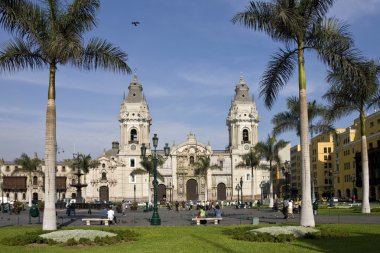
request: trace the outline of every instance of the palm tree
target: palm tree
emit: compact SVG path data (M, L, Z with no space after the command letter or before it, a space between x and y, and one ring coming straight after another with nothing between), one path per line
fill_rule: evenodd
M92 160L91 156L89 153L88 155L82 154L78 154L76 159L73 160L74 164L73 168L74 167L76 167L79 169L84 173L87 174L91 168L92 169L98 167L100 163L98 160Z
M143 167L134 169L131 173L131 175L140 175L149 173L148 174L148 181L151 182L151 177L153 177L154 171L154 159L155 159L153 155L147 155L149 156L143 158L140 164ZM163 165L165 161L163 157L159 155L157 155L157 168ZM164 181L164 177L161 175L157 169L157 178L161 180L162 181ZM150 186L149 184L148 191L148 201L150 204L151 200Z
M284 148L290 143L280 139L280 140L276 141L278 140L273 136L268 135L267 141L263 142L261 141L256 144L256 147L265 159L269 162L270 180L270 200L269 207L273 207L274 202L273 199L273 185L272 172L273 165L280 166L282 163L281 157L279 155L280 150Z
M194 165L195 167L194 174L197 175L204 176L205 178L205 201L209 200L208 199L208 181L207 177L208 173L209 170L220 169L221 169L221 167L215 164L211 164L211 160L210 156L199 156L197 159L197 160Z
M278 113L272 118L272 122L274 125L273 134L277 135L290 130L295 130L297 135L300 136L300 117L299 98L292 96L287 99L287 103L288 111ZM326 116L328 113L328 108L325 106L316 102L316 100L311 101L313 102L308 102L308 111L309 127L310 138L313 138L313 133L334 131L331 123L326 120ZM314 202L315 198L314 187L314 179L311 179L311 191L312 201ZM318 118L321 120L314 124L313 121Z
M32 204L32 179L33 177L32 176L33 172L36 172L38 168L42 163L42 162L35 154L35 157L33 159L29 157L26 153L22 153L21 157L14 160L15 164L19 165L23 168L21 168L22 171L26 171L28 174L29 181L28 188L28 192L29 194L28 199L28 203L30 207Z
M249 167L251 170L251 193L252 201L253 203L255 199L255 195L254 191L255 187L254 183L255 181L253 171L256 170L260 163L262 156L261 152L255 147L251 147L251 148L248 153L242 155L242 160L244 160L236 165L237 168L242 167L240 168L245 168Z
M49 76L48 99L46 117L45 162L46 169L45 173L46 177L45 186L45 208L43 220L43 230L57 230L55 202L56 192L55 185L56 149L56 128L55 81L57 66L62 65L71 65L82 70L103 69L124 73L131 73L130 69L126 61L128 56L121 49L102 39L94 38L85 43L83 37L84 33L93 29L96 24L96 13L100 6L100 0L74 0L64 6L63 1L51 0L43 1L39 4L31 0L1 0L0 5L0 26L14 35L14 39L0 48L0 71L13 72L26 69L36 69L49 68Z
M97 160L92 160L91 155L80 154L78 153L73 159L65 160L65 164L66 164L74 170L75 169L77 170L73 174L77 176L77 184L75 185L71 185L77 188L76 198L80 200L82 199L82 192L81 188L86 186L86 184L81 184L81 180L80 178L83 174L87 174L91 168L95 168L99 166L100 162Z
M331 0L273 0L269 2L259 1L251 1L245 12L238 13L233 17L232 22L242 24L248 28L264 32L275 41L283 42L286 46L274 55L269 63L261 81L261 90L260 95L264 96L266 107L271 108L279 92L291 78L296 66L298 66L298 77L300 108L300 136L302 160L302 207L300 224L304 226L315 227L315 222L312 208L311 197L310 174L310 159L308 137L308 124L306 87L305 60L304 54L308 51L314 51L323 62L330 66L339 66L347 71L354 72L355 68L351 65L358 56L357 51L352 48L353 42L347 31L347 26L333 18L325 19L326 14L335 1Z
M369 194L369 172L368 155L365 122L366 122L366 110L376 105L380 107L380 91L379 82L380 66L373 62L363 62L359 67L361 71L359 75L349 75L340 69L335 69L335 72L330 71L327 79L331 86L330 88L323 97L328 101L331 107L331 117L337 119L355 112L355 111L359 113L360 125L361 147L361 157L363 189L362 213L370 213Z
M296 131L296 135L300 136L300 117L299 98L292 96L287 99L287 103L288 111L278 113L272 118L272 122L274 125L273 134L276 136L287 131ZM316 100L311 101L313 102L308 102L308 111L309 127L310 138L312 138L314 133L331 131L333 126L324 120L326 115L328 112L328 108L325 106L316 102ZM318 118L321 120L314 124L313 121Z

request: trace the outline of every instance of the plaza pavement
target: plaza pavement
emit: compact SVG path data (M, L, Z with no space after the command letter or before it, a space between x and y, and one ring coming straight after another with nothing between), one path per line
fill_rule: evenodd
M252 224L253 218L259 218L259 224L278 224L282 223L299 224L299 214L294 214L295 219L283 219L281 212L274 212L269 209L262 209L259 211L256 209L238 209L231 206L224 207L222 211L223 220L220 225L229 225ZM191 219L196 216L198 210L181 210L178 212L174 210L169 210L165 208L159 208L159 214L161 218L161 226L197 226ZM380 224L380 216L317 216L315 218L316 224L331 223L360 224ZM150 226L150 219L153 212L145 212L141 209L134 211L127 210L126 216L116 213L118 222L115 226ZM76 216L67 216L65 209L57 209L57 222L59 226L84 226L84 222L82 222L81 218L97 217L101 217L101 210L92 210L92 214L88 214L88 210L76 210ZM28 209L18 214L0 213L0 227L11 226L39 226L37 218L32 218L30 225L29 220ZM214 226L212 221L209 221L208 226ZM99 222L95 222L94 225L99 225Z

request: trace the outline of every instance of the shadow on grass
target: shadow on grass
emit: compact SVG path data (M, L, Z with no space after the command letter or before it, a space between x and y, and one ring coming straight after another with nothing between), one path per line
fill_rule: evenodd
M204 241L209 244L214 246L214 247L218 249L218 252L237 253L233 249L226 247L223 243L223 241L221 241L222 243L219 243L213 240L211 240L202 236L194 235L192 236L195 238L196 238L201 241Z
M312 250L316 248L320 249L321 252L347 253L354 252L379 252L380 246L380 236L375 234L357 233L353 233L348 237L335 238L323 239L301 239L296 242L297 246L306 250Z

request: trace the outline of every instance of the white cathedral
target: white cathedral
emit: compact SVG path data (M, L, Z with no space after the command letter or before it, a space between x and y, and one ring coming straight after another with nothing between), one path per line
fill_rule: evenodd
M259 118L255 103L249 94L249 89L242 77L236 86L234 99L231 104L226 121L229 137L229 143L226 150L213 150L212 147L198 142L194 133L189 133L185 142L170 147L170 154L162 166L158 166L158 171L164 178L158 181L158 200L182 201L191 200L207 200L211 201L222 200L232 201L238 199L238 189L241 184L244 201L250 201L253 194L255 199L260 199L262 182L269 182L269 172L264 170L254 170L254 175L251 175L251 169L236 167L242 160L242 155L248 152L250 148L258 142L258 128ZM128 94L122 101L119 118L120 132L120 142L112 142L112 148L98 158L100 163L99 167L91 170L89 174L84 177L88 187L84 188L82 195L86 202L101 201L119 201L124 200L149 201L153 199L153 189L152 178L147 174L137 174L131 173L141 167L141 147L144 143L147 147L147 154L151 153L151 130L152 120L147 102L143 94L143 88L136 75L129 86ZM218 165L221 170L208 170L207 177L196 175L194 171L194 166L199 156L209 156L212 164ZM158 151L161 155L164 151Z

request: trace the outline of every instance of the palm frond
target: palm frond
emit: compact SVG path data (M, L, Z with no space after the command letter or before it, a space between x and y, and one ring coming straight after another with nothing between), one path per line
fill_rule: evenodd
M273 55L271 60L268 65L260 83L260 96L264 96L265 105L269 108L271 108L280 90L288 81L291 77L293 73L294 68L297 63L297 50L293 50L285 49L287 50L280 49L280 51L274 55Z
M16 39L7 43L4 48L0 50L0 70L10 72L14 72L19 70L28 69L39 69L47 65L42 57L39 50L34 49L33 43L29 41L24 41L20 39L16 38Z
M276 136L282 133L289 131L296 131L296 132L298 136L300 132L299 115L294 114L290 111L286 112L282 112L275 115L274 116L271 121L274 126L274 127L272 132L274 136Z
M243 25L248 28L269 33L273 30L272 24L273 22L273 4L264 2L255 2L251 1L249 5L244 12L237 13L231 20L234 24L239 23Z
M91 39L85 48L82 56L78 59L74 59L74 65L82 69L88 70L101 68L106 70L110 70L116 72L127 73L131 73L131 70L127 63L127 54L118 47L113 46L112 44L104 40L96 38Z
M132 170L131 174L132 176L137 175L147 174L149 172L146 170L141 168L137 168L133 170Z
M329 104L330 112L329 117L334 120L350 114L354 111L360 112L364 111L374 105L374 99L376 99L379 92L379 81L378 77L380 72L378 65L373 62L363 62L356 64L355 68L358 69L358 74L348 73L343 69L336 69L334 72L330 71L327 78L328 83L331 85L327 92L324 94L323 98L327 100Z
M0 26L6 30L12 33L19 34L21 37L28 33L30 29L30 14L30 10L34 9L34 5L28 1L20 0L2 0L0 3Z
M96 24L96 13L100 6L100 0L85 0L87 1L79 0L75 0L67 7L67 12L63 14L60 18L60 22L61 30L70 30L74 31L79 35L86 31L90 31Z

